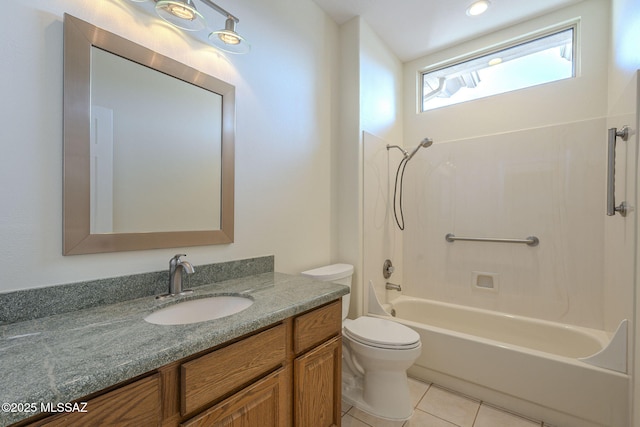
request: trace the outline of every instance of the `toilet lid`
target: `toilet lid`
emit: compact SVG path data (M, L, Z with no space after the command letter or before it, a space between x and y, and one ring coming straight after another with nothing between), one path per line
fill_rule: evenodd
M408 349L416 347L419 343L420 337L418 333L408 327L389 320L379 318L364 316L344 324L344 333L349 337L364 344L384 348Z

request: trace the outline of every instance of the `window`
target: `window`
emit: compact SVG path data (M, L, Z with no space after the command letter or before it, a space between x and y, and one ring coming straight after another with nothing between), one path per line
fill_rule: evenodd
M426 71L421 74L422 89L421 96L421 111L429 110L546 83L574 77L575 73L574 51L576 26L572 26L551 34L536 38L504 49L479 56L441 68Z

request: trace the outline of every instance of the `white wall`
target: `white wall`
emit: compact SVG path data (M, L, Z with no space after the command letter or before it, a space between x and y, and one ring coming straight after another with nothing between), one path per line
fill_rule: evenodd
M452 48L405 64L405 139L417 141L428 135L435 140L434 146L419 153L407 167L406 210L409 214L404 239L404 281L408 294L597 328L612 328L613 321L606 322L604 296L615 298L622 310L615 313L616 320L631 316L631 284L627 281L619 295L610 295L604 280L604 221L608 53L610 3L603 0L589 0ZM578 78L553 83L417 114L417 77L419 70L435 63L574 18L580 18ZM460 235L515 238L537 235L542 243L536 248L488 243L446 242L443 237L450 232ZM496 273L497 292L482 291L471 286L474 272Z
M362 264L361 185L360 130L360 60L359 55L360 33L360 20L356 18L340 26L340 48L339 111L337 144L333 159L335 163L337 179L333 188L338 198L338 202L335 211L336 216L337 244L334 262L353 264L354 274L352 281L350 313L354 316L362 312L361 285L360 271Z
M635 97L629 95L628 85L634 81L637 71L640 67L640 52L638 45L640 38L640 4L633 0L611 0L612 7L611 18L612 28L610 40L609 77L609 99L608 103L610 111L614 113L616 109L627 112L636 109Z
M385 198L385 194L389 194L389 174L387 168L392 167L388 160L386 144L403 145L402 119L403 115L402 64L366 22L362 21L360 50L361 64L361 101L362 150L364 179L363 194L363 256L362 281L365 311L370 280L383 302L385 298L384 281L382 269L385 258L401 263L402 255L401 234L395 227L391 216L392 206ZM390 281L402 279L399 275L393 275ZM372 172L376 174L378 179L371 177Z
M419 141L425 136L431 136L436 143L511 131L600 117L606 115L609 29L609 0L586 0L576 5L519 24L407 63L404 68L405 94L404 100L405 118L405 139ZM451 58L466 54L573 19L581 17L579 42L582 47L578 78L565 81L561 81L481 99L447 108L418 113L417 79L420 70Z
M383 288L381 271L384 260L391 257L389 241L389 217L383 219L384 225L373 216L386 215L384 206L377 204L378 211L373 213L374 193L368 193L365 184L370 181L372 148L369 144L386 146L386 140L393 144L402 144L402 64L364 20L357 17L341 26L341 63L340 144L336 151L338 155L337 163L340 169L338 194L340 199L339 207L340 229L338 233L339 246L335 262L346 262L355 265L355 272L352 284L351 316L359 315L365 310L364 303L367 292L365 286L370 279ZM380 225L386 231L381 233Z
M638 145L639 141L638 126L640 122L640 88L638 84L638 71L640 67L640 51L638 47L640 40L640 3L634 0L612 0L609 72L609 125L618 127L622 124L629 125L632 130L632 134L627 143L621 142L623 158L623 165L627 178L623 183L626 197L633 206L638 206ZM632 394L632 425L636 427L640 426L640 359L638 355L640 351L640 329L638 314L640 310L640 294L637 290L637 279L640 272L640 254L637 247L638 234L627 237L622 246L607 240L609 259L605 275L611 285L615 285L620 275L625 282L629 278L634 281L634 324L630 331L630 337L634 337L635 346L630 353L630 366L633 373ZM607 233L628 236L629 232L638 233L638 217L635 210L628 219L617 221L609 226ZM619 310L619 304L614 300L609 303L609 311ZM627 267L628 263L635 264L635 269Z
M335 82L337 70L338 27L310 0L269 0L258 2L244 0L220 3L242 19L237 29L252 43L252 52L243 56L224 55L168 27L159 20L136 12L128 1L60 0L46 1L22 0L5 4L10 18L2 27L0 87L4 99L0 107L0 139L3 151L0 161L0 177L3 184L0 194L0 253L3 267L0 277L0 292L164 269L173 253L184 252L193 264L200 264L274 254L278 271L295 273L331 260L335 222L335 196L332 192L331 157L336 113ZM66 12L235 85L237 105L235 216L235 243L228 245L62 257L62 193L62 15Z

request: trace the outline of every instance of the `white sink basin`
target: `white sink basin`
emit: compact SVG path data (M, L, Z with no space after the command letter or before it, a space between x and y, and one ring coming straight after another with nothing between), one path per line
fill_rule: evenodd
M144 320L152 324L165 325L175 325L196 323L216 319L234 314L244 310L253 304L253 300L249 298L241 296L228 296L215 296L184 301L156 311L147 316Z

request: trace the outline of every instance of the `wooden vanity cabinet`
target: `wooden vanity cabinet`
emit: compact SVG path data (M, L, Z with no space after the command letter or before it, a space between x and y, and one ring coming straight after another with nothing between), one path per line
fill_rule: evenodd
M286 365L287 347L287 331L286 324L281 324L256 334L248 337L190 361L181 364L180 372L181 386L181 401L180 410L182 415L188 415L246 385L274 370Z
M213 427L319 427L340 426L341 384L341 301L337 300L241 338L163 367L134 382L115 388L90 400L87 406L88 413L52 415L27 425L65 426L106 425L112 426Z
M243 427L247 426L274 427L290 426L290 377L289 368L281 368L271 374L243 389L220 403L180 424L181 427Z
M338 301L294 318L294 349L296 356L294 363L294 426L306 426L321 427L340 426L341 414L341 357L342 353L341 330L342 323L341 308L341 302Z
M325 427L340 426L341 414L341 337L337 336L327 342L295 359L294 364L294 426L310 426Z
M77 402L86 402L86 405L78 403L78 409L86 412L79 412L60 413L29 424L29 426L57 427L78 426L118 426L122 427L137 426L155 426L160 425L162 416L161 407L161 391L159 374L156 373L93 398L87 399L81 399Z

